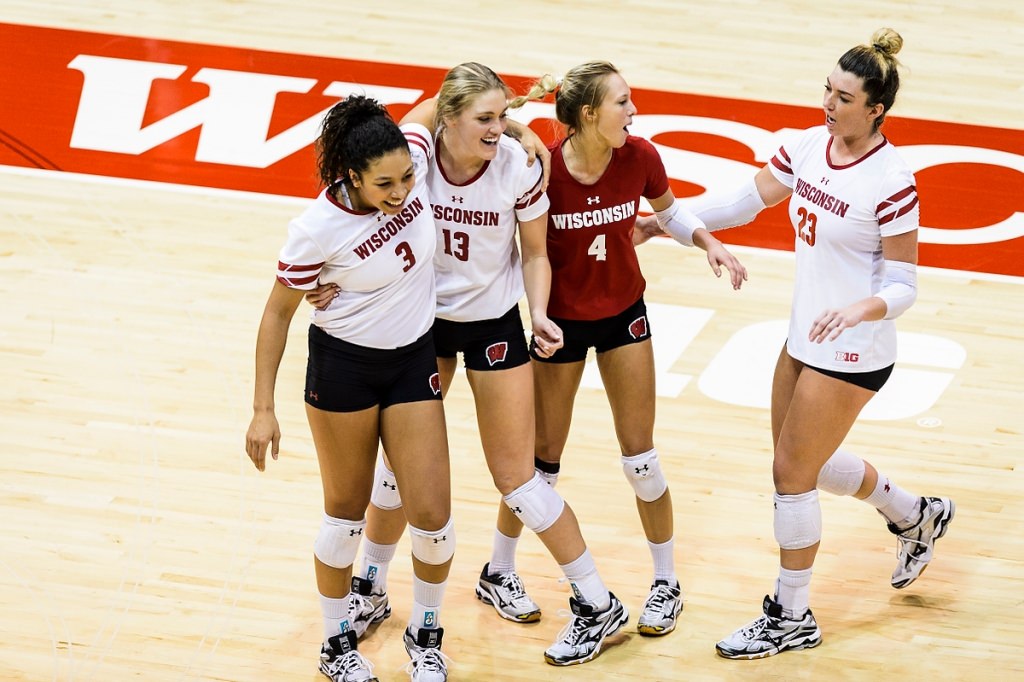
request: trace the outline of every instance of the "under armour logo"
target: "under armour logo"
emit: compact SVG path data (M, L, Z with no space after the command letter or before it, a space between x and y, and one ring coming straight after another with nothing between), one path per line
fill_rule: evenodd
M829 183L829 179L828 178L823 176L821 180L821 184L826 185Z
M635 473L639 475L640 474L645 473L649 470L649 466L645 464L641 467L635 467Z
M319 400L318 395L319 394L313 391L310 391L309 394L310 399L314 401L318 401Z
M377 216L376 217L377 222L381 222L385 216L384 216L383 212L378 212Z
M889 493L890 491L890 484L888 480L887 480L884 486L884 492Z
M362 535L363 531L361 528L359 529L350 529L349 532L350 537L360 535Z
M461 204L464 203L464 197L453 195L451 196L451 200L453 203L457 203Z
M523 512L521 508L517 506L510 509L514 514L519 515Z
M391 484L386 481L382 481L382 485L387 489L392 490L392 491L397 490L397 485L395 485Z
M587 197L587 204L590 205L599 204L600 202L600 196L596 195L592 197Z
M432 540L434 544L438 544L443 541L444 541L448 540L446 536L439 536L441 537L433 538Z

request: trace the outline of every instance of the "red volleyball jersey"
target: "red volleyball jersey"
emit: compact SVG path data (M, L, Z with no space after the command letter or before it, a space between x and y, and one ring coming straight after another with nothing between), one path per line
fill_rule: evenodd
M651 199L659 197L669 190L669 181L661 158L651 143L641 137L629 136L624 146L613 150L608 168L596 183L586 186L573 178L565 165L561 143L552 147L551 176L547 192L550 202L547 237L547 247L552 269L552 283L548 314L553 317L577 320L598 320L616 315L640 298L646 288L632 241L632 232L641 196Z

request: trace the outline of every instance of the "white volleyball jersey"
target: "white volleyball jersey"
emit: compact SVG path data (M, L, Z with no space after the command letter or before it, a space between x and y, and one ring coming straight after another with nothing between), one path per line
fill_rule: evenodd
M809 365L842 372L866 372L881 369L896 361L896 329L893 320L868 321L846 330L834 341L817 344L807 340L815 319L828 308L841 308L876 294L881 288L884 266L880 238L906 233L919 227L919 208L914 176L888 139L856 162L838 167L830 162L828 155L833 139L824 126L809 129L781 147L768 165L776 179L794 190L788 206L795 233L796 272L788 344L789 355Z
M312 311L312 322L332 336L365 347L388 349L404 346L423 336L432 326L435 310L434 274L432 264L436 235L427 188L426 177L432 153L429 132L420 125L410 124L402 127L409 145L416 178L415 185L400 212L389 216L380 211L358 212L340 203L325 189L300 216L289 222L288 238L279 255L278 281L292 288L310 290L322 283L336 283L342 291L325 309Z
M524 294L521 260L516 240L517 222L536 219L548 210L549 201L541 190L542 178L541 163L526 166L526 153L517 141L503 135L499 139L497 156L485 164L478 174L465 183L455 185L446 178L436 153L428 174L430 194L437 231L437 242L434 259L437 291L437 318L453 321L474 321L498 318L515 305Z

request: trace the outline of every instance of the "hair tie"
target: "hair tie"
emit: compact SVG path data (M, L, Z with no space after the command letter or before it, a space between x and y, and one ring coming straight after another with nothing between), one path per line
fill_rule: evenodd
M883 45L880 44L876 42L872 44L873 48L878 51L884 52L886 51Z

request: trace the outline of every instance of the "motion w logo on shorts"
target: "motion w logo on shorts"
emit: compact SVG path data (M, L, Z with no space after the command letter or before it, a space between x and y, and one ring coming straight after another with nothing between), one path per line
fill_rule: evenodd
M508 342L498 342L487 347L485 353L490 366L494 366L496 363L503 362L506 358L508 347Z
M435 395L439 395L441 392L441 384L440 380L439 373L434 373L429 377L429 382L431 389Z
M629 324L628 330L633 339L640 339L645 337L649 334L646 316L641 316Z

